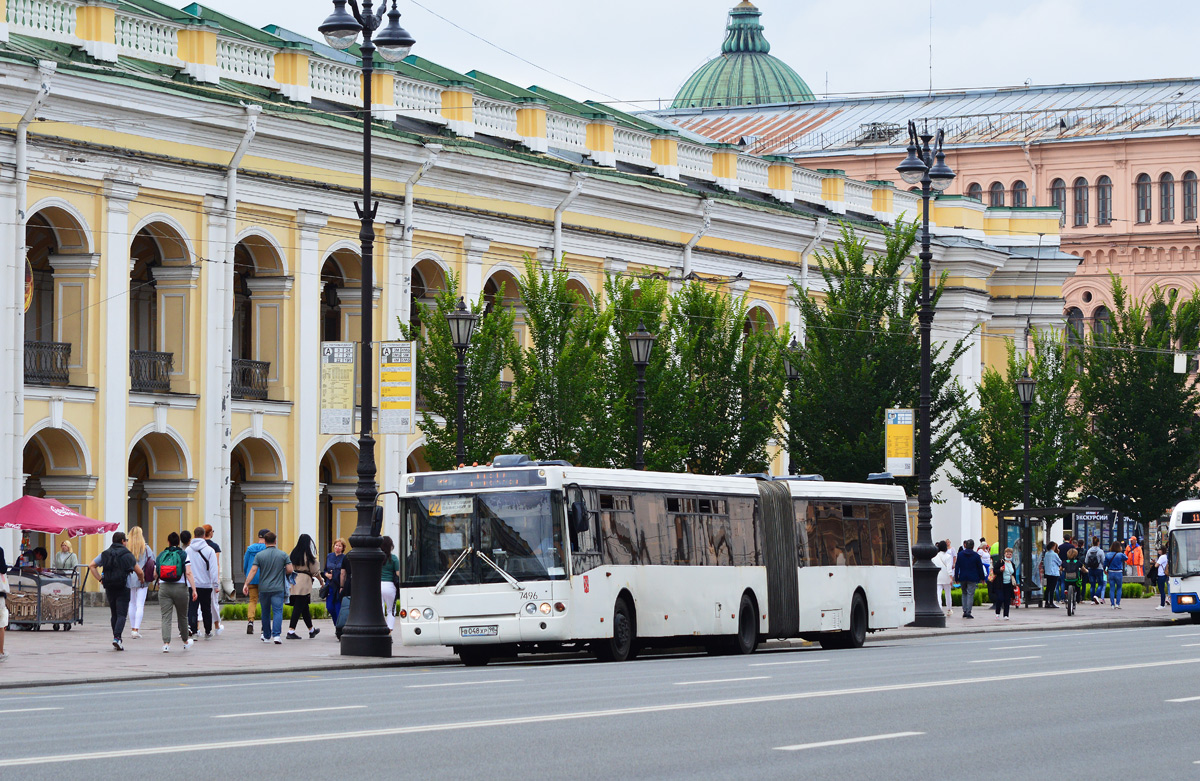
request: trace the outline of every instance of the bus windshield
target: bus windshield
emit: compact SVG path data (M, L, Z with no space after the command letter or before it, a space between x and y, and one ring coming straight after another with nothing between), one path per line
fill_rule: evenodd
M447 585L505 582L505 578L484 559L488 559L517 581L558 579L567 577L563 562L562 529L562 502L549 491L522 491L478 494L460 494L409 498L405 500L404 537L407 543L403 582L404 586L435 586L465 552L470 551L452 573Z
M1170 533L1170 547L1169 558L1171 575L1177 577L1183 577L1200 575L1200 528L1176 529Z

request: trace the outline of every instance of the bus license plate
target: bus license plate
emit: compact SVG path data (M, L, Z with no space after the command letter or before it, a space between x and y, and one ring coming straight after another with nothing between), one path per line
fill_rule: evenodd
M460 628L460 636L465 637L489 637L498 635L498 625L489 625L485 626L465 626Z

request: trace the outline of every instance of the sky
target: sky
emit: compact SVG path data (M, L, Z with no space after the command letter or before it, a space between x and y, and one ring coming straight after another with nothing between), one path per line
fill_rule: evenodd
M1197 76L1194 51L1182 31L1200 29L1200 2L1193 0L1013 0L757 0L773 53L793 67L817 95L917 91L941 89ZM690 73L719 52L728 10L738 0L446 0L398 0L403 24L418 42L413 53L460 72L478 69L523 86L538 84L575 98L610 102L625 110L665 107ZM311 36L333 7L329 0L208 0L207 6L259 27L274 23Z

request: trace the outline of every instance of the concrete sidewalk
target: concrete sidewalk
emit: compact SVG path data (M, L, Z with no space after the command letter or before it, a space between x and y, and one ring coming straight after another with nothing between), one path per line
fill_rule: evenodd
M63 633L45 626L40 632L7 630L5 645L10 660L0 665L0 689L26 688L53 685L271 672L329 671L457 663L457 658L445 647L406 648L395 642L392 659L368 659L342 656L330 620L314 622L322 631L315 639L285 640L282 645L263 644L257 634L247 635L245 621L231 621L221 635L210 640L197 639L191 651L184 652L178 637L173 641L171 653L163 655L158 605L149 605L142 630L143 639L131 640L127 629L124 652L112 649L108 608L85 608L85 623ZM974 620L963 619L957 608L944 629L896 629L868 635L868 643L979 633L1051 630L1100 630L1190 623L1188 617L1157 610L1158 598L1124 600L1122 610L1088 604L1080 606L1075 616L1067 617L1065 609L1014 608L1008 621L997 619L986 605L974 609ZM771 641L769 648L801 647L810 644L799 641Z

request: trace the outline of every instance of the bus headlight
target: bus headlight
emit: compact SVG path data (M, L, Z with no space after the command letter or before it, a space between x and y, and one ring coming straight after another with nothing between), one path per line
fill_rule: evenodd
M529 615L536 615L538 608L536 603L531 602L524 605L524 611Z
M420 620L421 612L419 608L414 608L409 611L409 616L410 620L415 621Z
M544 615L550 614L552 608L549 602L545 602L538 605L538 610Z
M434 617L434 611L430 608L426 608L422 611L422 615L425 620L432 620Z

